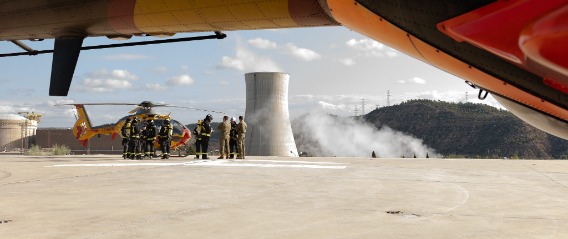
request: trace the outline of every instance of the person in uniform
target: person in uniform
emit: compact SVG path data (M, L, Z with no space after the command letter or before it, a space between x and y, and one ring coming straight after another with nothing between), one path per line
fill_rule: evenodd
M213 118L210 114L208 114L203 121L201 136L201 143L202 155L201 153L202 159L209 159L208 155L208 151L209 141L211 134L213 131L210 125Z
M217 159L222 159L225 157L227 160L229 156L229 146L230 132L231 126L228 119L229 119L227 115L223 117L223 121L222 123L218 125L217 129L219 130L221 134L220 139L220 155Z
M145 156L146 144L147 127L145 122L143 121L138 125L142 127L140 127L140 150L141 158L143 158Z
M195 136L196 140L195 144L196 154L195 159L199 159L201 154L202 146L201 132L203 131L202 120L198 120L197 123L197 124L193 131L193 135Z
M237 134L236 125L237 125L235 117L231 117L231 121L230 122L231 128L229 136L230 137L229 142L230 159L231 159L235 158L237 142Z
M131 123L129 129L129 158L132 159L139 159L141 158L140 147L140 132L138 128L138 119L134 118Z
M243 159L245 158L245 138L247 126L243 116L239 116L239 122L237 125L237 145L238 157L236 158Z
M128 157L129 138L129 136L130 118L127 118L121 129L122 142L123 150L123 159L129 158Z
M170 119L165 119L163 124L158 135L160 144L161 150L163 154L161 159L169 159L170 153L170 145L172 137L173 131L173 127L171 123L170 124Z
M146 133L145 138L146 142L145 153L145 157L151 159L154 154L154 144L156 137L156 128L153 120L151 119L147 121L149 123L146 127Z

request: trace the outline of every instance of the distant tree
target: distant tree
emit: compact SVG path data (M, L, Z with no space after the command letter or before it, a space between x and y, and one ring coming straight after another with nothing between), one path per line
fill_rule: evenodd
M429 158L429 154L427 152L426 157L427 158Z
M191 145L187 147L186 150L186 154L188 155L192 155L196 153L196 150L194 146L192 145Z
M376 156L375 151L372 151L372 156L371 154L372 158L376 158Z
M416 155L415 153L413 157L416 158L417 158Z

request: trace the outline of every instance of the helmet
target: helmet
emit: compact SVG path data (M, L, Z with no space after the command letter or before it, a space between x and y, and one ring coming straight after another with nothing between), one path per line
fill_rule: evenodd
M131 120L132 119L128 118L124 121L127 123L131 121Z
M166 123L169 123L170 121L171 120L167 118L163 121Z
M149 120L148 123L149 125L153 125L154 123L154 121L153 120Z
M236 118L235 117L231 117L231 121L236 121Z
M209 114L205 117L205 121L206 120L212 121L213 119L212 115L210 114Z
M138 123L138 118L135 118L131 121L134 123Z
M198 120L197 123L199 125L201 125L202 124L202 120Z

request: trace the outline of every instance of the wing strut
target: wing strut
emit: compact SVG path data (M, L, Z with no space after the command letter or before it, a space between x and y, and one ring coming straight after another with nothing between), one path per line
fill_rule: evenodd
M80 37L81 38L59 38L55 39L52 66L49 94L51 96L67 96L78 59L84 38Z
M0 54L0 57L6 57L26 55L36 55L40 54L53 53L52 71L49 94L51 96L67 96L79 55L81 50L88 50L112 48L167 43L201 40L214 39L225 39L227 35L219 31L215 31L213 35L199 36L172 39L149 41L102 45L82 47L82 43L85 38L80 37L68 38L59 38L55 39L54 48L53 50L34 50L23 43L19 41L11 41L15 44L25 50L25 52L21 52Z

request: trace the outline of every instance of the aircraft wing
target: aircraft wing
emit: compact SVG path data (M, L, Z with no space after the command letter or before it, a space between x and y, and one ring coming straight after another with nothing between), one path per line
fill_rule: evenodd
M72 78L81 50L87 48L82 46L84 37L105 36L111 39L127 39L133 36L172 36L180 32L217 32L211 37L206 37L202 39L225 38L219 31L243 30L338 25L324 10L317 0L275 0L271 1L259 0L246 1L232 0L93 0L43 0L9 1L0 1L0 40L14 40L19 46L26 45L16 40L39 39L55 39L54 49L49 51L37 51L27 47L22 54L32 55L53 52L52 70L49 94L53 96L67 96ZM198 37L191 40L202 40ZM8 56L17 54L4 54Z

